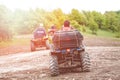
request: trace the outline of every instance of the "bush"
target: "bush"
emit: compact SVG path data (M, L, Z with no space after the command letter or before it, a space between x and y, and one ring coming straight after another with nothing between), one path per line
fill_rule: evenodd
M4 41L9 40L12 38L12 34L9 30L1 29L0 30L0 41Z
M97 34L98 26L96 22L92 20L88 22L90 23L88 24L90 28L90 29L92 32L92 34Z
M81 26L82 28L82 32L86 32L86 28L85 27L87 26Z
M117 38L120 38L120 32L119 32L115 34L116 39Z
M78 23L78 22L74 20L72 21L71 22L72 26L78 30L84 32L86 32L85 26L83 26L79 24Z

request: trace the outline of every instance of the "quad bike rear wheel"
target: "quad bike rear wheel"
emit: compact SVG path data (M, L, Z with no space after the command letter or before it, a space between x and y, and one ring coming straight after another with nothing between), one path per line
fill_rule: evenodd
M89 72L90 70L90 58L88 53L83 51L83 53L82 51L80 56L81 58L81 68L83 72Z
M35 51L35 47L34 42L31 41L31 51Z
M55 76L59 75L59 70L58 63L57 56L53 55L51 55L50 62L50 66L49 67L51 75L51 76Z

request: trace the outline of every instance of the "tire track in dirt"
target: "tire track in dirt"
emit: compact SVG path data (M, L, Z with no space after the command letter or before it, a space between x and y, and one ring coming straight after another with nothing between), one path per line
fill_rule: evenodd
M89 54L91 59L91 72L87 72L87 73L79 71L81 70L76 70L72 72L69 71L69 70L65 72L61 72L61 74L59 76L55 77L51 77L48 69L49 65L49 50L43 50L30 53L25 53L13 54L2 56L0 56L0 80L8 79L9 80L17 79L18 80L110 80L108 79L115 80L119 80L120 76L120 47L104 47L100 46L102 47L87 47L86 50Z
M45 64L41 62L46 61L46 59L45 61L46 55L48 58L49 53L50 52L45 50L43 51L38 51L29 53L25 53L11 54L13 55L9 54L11 55L1 56L0 59L0 73L8 72L12 72L26 70L33 68L36 68L38 66L45 66ZM44 57L45 55L45 58Z

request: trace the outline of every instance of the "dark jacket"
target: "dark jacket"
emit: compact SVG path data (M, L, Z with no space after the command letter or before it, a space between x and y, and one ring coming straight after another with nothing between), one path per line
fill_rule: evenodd
M42 37L46 36L46 32L44 28L42 27L37 28L34 32L34 38L44 38Z

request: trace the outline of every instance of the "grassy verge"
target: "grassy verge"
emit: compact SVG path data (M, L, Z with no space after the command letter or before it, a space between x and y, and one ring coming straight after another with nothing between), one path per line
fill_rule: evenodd
M8 41L4 41L0 42L0 48L10 46L25 46L23 45L27 46L25 45L30 45L30 43L31 35L17 35L19 36L15 36L12 40ZM98 38L102 39L101 38L113 40L117 41L115 40L119 41L120 41L120 38L115 38L115 33L110 32L101 30L98 30L97 35L95 35L91 34L91 32L87 27L86 32L80 32L85 36L83 37L87 36L85 37L96 38L100 39Z
M0 48L3 47L11 46L15 46L18 45L16 46L29 45L30 43L30 39L28 38L13 38L13 39L8 41L4 41L0 42Z
M113 33L108 31L100 30L100 28L97 32L97 35L93 35L90 29L86 28L86 32L83 32L82 31L83 35L88 36L92 36L101 37L112 38L116 38L115 35L116 37L116 33ZM118 39L119 39L119 38L118 37Z

